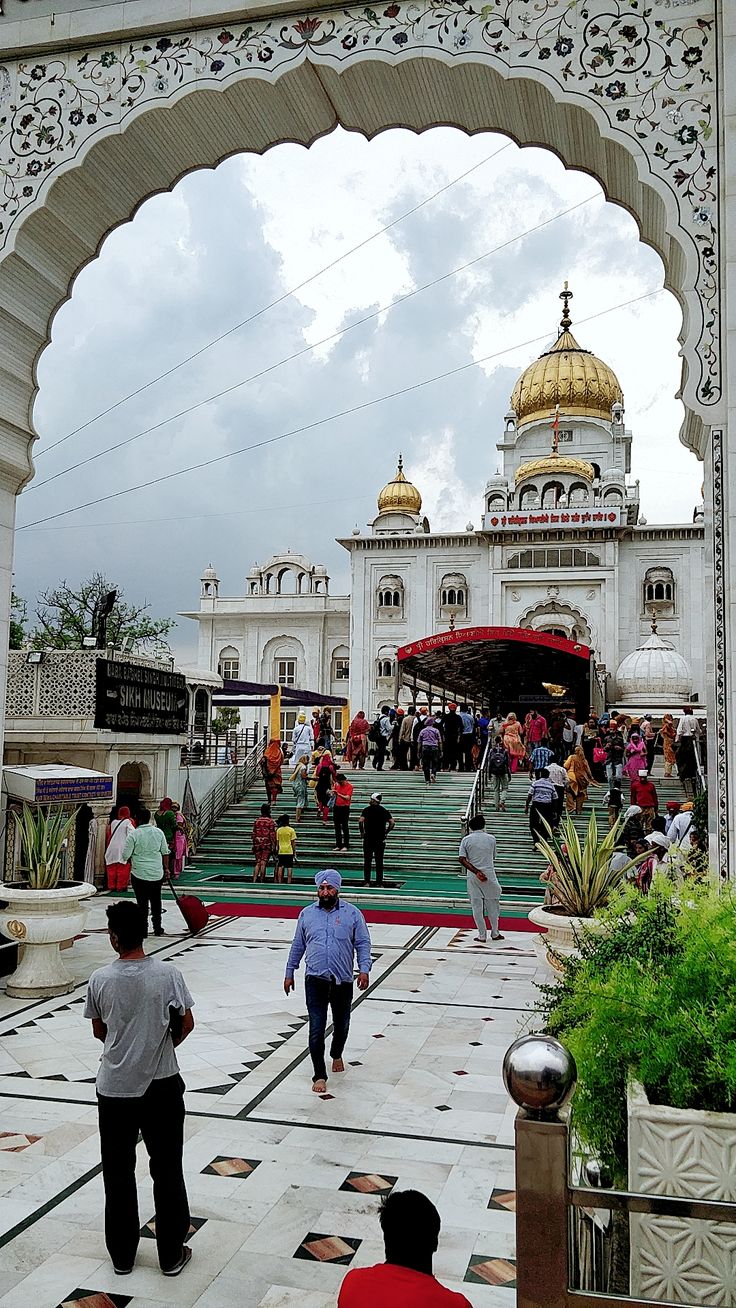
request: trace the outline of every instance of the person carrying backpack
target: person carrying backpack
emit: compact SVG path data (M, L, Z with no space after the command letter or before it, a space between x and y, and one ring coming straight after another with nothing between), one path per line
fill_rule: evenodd
M496 805L496 811L506 810L505 796L509 785L511 772L509 754L503 744L501 736L496 736L488 756L487 767Z

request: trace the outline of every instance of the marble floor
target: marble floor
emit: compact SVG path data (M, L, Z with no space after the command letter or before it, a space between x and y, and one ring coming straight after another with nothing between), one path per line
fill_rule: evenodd
M369 989L354 1004L345 1075L330 1077L326 1096L313 1095L306 1043L306 1013L301 982L287 1000L281 984L294 922L279 919L217 918L197 939L171 934L147 947L181 967L195 1000L195 1031L179 1052L188 1106L185 1164L193 1224L191 1265L177 1280L161 1277L147 1219L152 1203L145 1151L139 1147L139 1197L143 1233L135 1271L125 1279L115 1276L104 1247L94 1079L99 1049L82 1014L86 980L92 970L112 957L104 928L104 901L99 901L67 960L80 983L72 993L56 1000L31 1002L0 997L0 1308L56 1308L72 1304L93 1308L142 1308L173 1304L203 1308L333 1308L345 1269L383 1260L378 1214L380 1196L394 1188L419 1188L438 1205L443 1224L435 1273L479 1308L511 1308L515 1301L513 1109L502 1085L501 1062L507 1045L528 1026L536 967L529 934L507 932L505 942L483 947L472 944L472 933L432 927L377 925L372 930L374 965ZM169 932L179 931L177 916L171 908L164 921Z

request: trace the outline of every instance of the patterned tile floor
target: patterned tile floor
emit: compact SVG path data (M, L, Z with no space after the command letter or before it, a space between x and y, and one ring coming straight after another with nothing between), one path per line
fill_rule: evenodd
M130 1303L135 1308L235 1308L333 1308L346 1269L383 1259L377 1212L381 1196L395 1188L420 1188L437 1204L444 1222L435 1270L444 1284L463 1291L476 1308L511 1308L515 1301L513 1111L503 1088L500 1065L507 1045L528 1024L536 968L529 935L508 933L504 944L483 948L453 928L383 925L373 928L374 963L370 989L354 1004L345 1075L330 1077L326 1096L312 1095L302 986L286 1000L281 985L293 923L276 919L217 919L198 940L171 934L150 947L182 968L196 1001L194 1033L180 1051L188 1103L186 1170L193 1219L192 1262L180 1279L166 1280L158 1271L150 1220L144 1224L135 1272L122 1282L109 1266L102 1235L102 1200L94 1088L98 1048L82 1015L86 978L110 956L101 899L91 913L88 931L68 956L79 985L69 996L34 1003L0 996L0 1308L116 1308ZM145 1153L138 1150L141 1218L152 1206ZM180 924L170 909L164 924L173 933Z

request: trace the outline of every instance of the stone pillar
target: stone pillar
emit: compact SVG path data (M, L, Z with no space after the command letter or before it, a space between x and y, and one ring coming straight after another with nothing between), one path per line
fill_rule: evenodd
M709 747L711 814L716 820L717 861L733 880L736 873L736 768L731 757L736 729L736 537L736 80L732 74L736 59L736 0L724 0L721 13L720 40L721 151L720 156L721 189L720 194L722 349L725 423L712 428L711 496L706 495L706 504L713 503L712 529L709 525L714 573L714 684L709 682L710 714Z

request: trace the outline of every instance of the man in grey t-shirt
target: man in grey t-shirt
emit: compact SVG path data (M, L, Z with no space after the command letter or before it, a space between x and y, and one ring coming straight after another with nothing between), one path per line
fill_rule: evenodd
M96 1082L105 1200L105 1240L116 1274L125 1275L133 1271L140 1232L136 1178L136 1148L140 1131L149 1156L155 1209L155 1229L160 1268L167 1277L177 1275L188 1263L192 1252L184 1243L191 1223L183 1170L184 1087L174 1050L193 1029L192 999L181 973L173 964L145 955L143 948L146 920L140 906L129 901L112 904L107 909L110 942L119 959L91 974L84 1015L91 1019L95 1037L105 1043Z
M504 940L499 931L499 919L501 887L495 873L495 858L496 838L485 830L485 820L482 814L478 814L469 821L470 832L462 840L459 850L459 861L467 869L467 884L471 910L479 933L474 939L479 943L485 943L487 938L486 918L490 919L492 940Z

